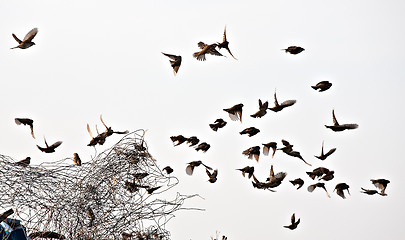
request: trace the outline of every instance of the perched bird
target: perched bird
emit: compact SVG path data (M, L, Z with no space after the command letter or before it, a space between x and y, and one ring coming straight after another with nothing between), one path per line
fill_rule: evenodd
M182 135L177 135L179 136L171 136L170 138L172 141L175 147L176 146L177 146L187 141L189 139L187 138Z
M55 142L55 143L50 146L47 143L45 137L44 138L44 139L46 147L44 148L37 145L38 149L43 152L48 153L56 152L55 151L55 149L62 144L62 141Z
M171 65L172 69L173 67L174 75L176 76L178 71L181 64L182 58L183 57L179 56L168 54L162 52L162 54L172 59L170 61Z
M205 152L210 148L210 144L206 143L207 142L203 142L199 144L195 149L197 151L201 150L201 151Z
M217 169L212 172L214 173L212 173L207 169L206 168L206 172L209 178L208 182L209 181L211 183L215 183L217 180L218 171Z
M275 112L278 112L282 110L287 107L294 105L296 102L296 100L287 100L283 102L280 104L279 104L277 99L276 92L274 93L274 97L275 101L274 102L275 106L271 108L267 108Z
M246 167L239 169L235 169L241 171L243 176L244 178L246 173L247 175L248 173L248 176L249 180L252 176L254 172L254 167L246 166Z
M309 176L310 178L314 180L316 176L317 177L320 178L322 175L327 174L331 171L330 170L324 167L319 167L315 169L311 172L306 172Z
M374 180L372 179L370 180L375 186L376 187L381 190L381 194L382 196L386 196L385 191L387 186L390 181L385 179L378 179Z
M299 223L300 223L300 219L299 218L296 222L295 219L295 213L293 213L293 215L291 217L291 225L287 226L283 226L286 228L290 228L288 229L292 230L296 229Z
M269 188L274 188L280 185L286 176L288 174L285 172L280 172L276 174L274 174L273 167L273 165L271 165L270 174L270 176L267 180L266 178L266 182L262 182L258 181L254 174L252 175L254 180L252 183L255 188L262 189L267 189L272 190Z
M198 45L202 50L193 54L193 57L200 61L205 61L206 59L205 54L209 54L219 56L224 56L215 49L218 45L219 44L212 44L208 45L202 42L199 42Z
M343 190L347 190L349 195L350 195L349 189L349 185L348 185L345 183L340 183L336 185L334 191L336 190L336 193L344 199L346 198L344 194Z
M20 124L27 125L30 127L32 137L35 139L33 128L33 120L28 118L15 118L15 123L18 125L22 125Z
M294 186L297 185L298 185L298 186L297 190L301 188L303 186L304 182L305 181L300 178L298 178L294 180L290 180L290 181Z
M197 167L201 165L202 165L207 169L213 170L212 169L212 168L202 163L202 161L198 160L200 161L195 161L189 162L187 167L186 168L186 172L188 175L192 175L195 167Z
M254 118L260 118L264 116L267 112L268 106L268 102L267 100L264 104L259 98L259 109L255 114L251 115L250 116Z
M329 125L325 125L325 127L331 129L331 130L336 132L339 131L343 131L347 129L354 129L358 128L358 124L339 124L335 116L334 110L332 110L333 121L334 125L328 126Z
M328 172L323 176L320 178L321 180L328 181L332 180L334 177L334 171L330 171Z
M275 142L268 142L270 143L262 144L263 146L263 153L266 157L269 153L270 147L273 151L272 156L273 158L277 149L277 143Z
M29 157L26 158L15 163L18 165L24 167L28 166L30 163L31 158Z
M49 231L42 232L38 231L39 232L34 232L29 234L29 238L32 240L32 239L39 238L44 239L42 238L57 239L65 239L67 238L63 235L55 232Z
M365 189L361 187L362 190L364 190L360 192L363 193L370 195L379 194L383 196L385 195L383 195L379 192L377 190L373 190Z
M166 167L161 170L167 171L166 172L167 174L171 174L174 170L169 166L166 166Z
M314 86L310 86L314 89L317 90L319 89L319 92L322 92L328 90L332 85L333 84L328 81L322 81L318 83Z
M74 153L74 156L73 161L76 166L81 166L81 160L78 154L76 153Z
M186 140L190 147L194 146L199 143L200 140L195 136L191 136L193 137L186 138L188 139Z
M237 104L232 107L227 109L223 109L224 111L228 113L231 120L236 121L240 120L241 123L242 121L242 109L244 105L242 104Z
M325 184L323 183L318 182L318 183L308 186L307 190L310 192L313 192L315 188L319 187L324 189L328 197L330 198L330 196L325 187Z
M12 35L14 39L18 42L19 45L15 47L11 48L12 49L18 48L25 49L30 47L36 44L33 42L32 41L34 37L35 37L38 32L38 30L37 28L33 28L32 30L28 32L22 41L13 33Z
M147 193L150 194L151 194L158 189L162 187L160 186L151 188L150 187L148 188L146 188Z
M248 156L249 159L252 159L254 157L257 162L259 161L260 153L260 146L253 146L255 147L251 147L243 151L242 154Z
M219 127L220 128L222 128L228 123L221 118L218 119L217 118L213 124L209 124L210 128L214 131L217 131Z
M260 132L260 130L254 127L250 127L248 128L247 128L241 131L240 134L242 135L244 134L248 134L249 137L251 137L255 135Z
M281 49L284 50L285 50L286 54L288 51L288 53L293 54L295 55L300 53L305 50L304 48L297 46L290 46L286 49Z
M225 27L223 36L223 40L222 43L217 42L217 44L220 51L222 49L220 48L225 48L234 59L237 60L233 55L230 50L229 47L229 42L227 41L226 34L226 25Z
M322 143L321 155L319 156L314 156L317 158L321 160L324 160L336 151L336 148L333 148L329 150L325 155L324 152L324 140Z

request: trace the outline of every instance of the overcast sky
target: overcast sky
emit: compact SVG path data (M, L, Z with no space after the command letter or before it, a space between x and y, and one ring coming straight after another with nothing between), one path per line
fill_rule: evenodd
M85 124L103 129L99 119L101 113L106 124L117 130L149 129L146 135L149 150L162 168L170 164L180 181L172 193L199 194L202 198L187 200L184 206L202 208L206 211L180 211L166 226L173 239L207 240L218 231L232 240L277 238L282 239L400 239L405 233L403 226L405 192L402 187L405 164L402 154L405 138L404 92L405 88L405 33L405 2L397 0L377 1L372 0L348 1L295 0L281 1L123 1L21 1L0 1L0 89L0 153L21 160L30 155L34 163L64 159L78 152L84 162L90 160L95 149L86 146L90 139ZM273 159L269 156L261 156L258 163L242 155L242 150L271 141L281 142L281 138L290 141L312 167L279 151ZM273 163L275 172L286 171L288 176L275 192L257 189L235 169L254 165L259 180L265 180ZM220 50L226 57L207 55L207 61L201 63L192 57L200 40L208 44L221 41L225 25L230 48L237 61L224 50ZM315 183L304 173L320 166L335 170L335 178L325 184L332 198L321 191L307 192L307 185ZM262 119L254 119L249 116L258 110L258 99L273 104L276 89L279 102L295 98L296 104L277 113L269 111ZM195 136L212 145L205 154L183 145L174 148L169 136ZM185 174L186 162L200 160L219 171L217 183L210 184L203 168L197 168L191 177ZM379 178L390 179L386 197L361 194L360 187L375 189L369 180ZM9 49L17 45L11 34L23 38L34 26L40 30L33 41L37 44L29 49ZM332 124L332 108L339 123L358 123L359 129L334 133L323 126ZM243 102L243 123L231 121L224 109ZM42 154L35 145L43 145L44 135L49 142L64 141L54 154ZM33 119L36 139L31 139L28 128L15 125L14 117L28 117ZM168 58L160 52L183 56L183 62L175 78ZM349 184L351 194L345 200L333 193L335 185L342 182ZM326 141L324 149L337 148L336 152L323 162L313 157L320 154L322 141ZM326 79L334 84L327 92L317 93L310 86ZM292 212L302 221L294 232L282 227L289 224ZM228 124L214 133L207 125L222 117ZM238 133L251 125L262 131L252 138ZM305 51L297 55L290 55L281 50L294 45L304 47ZM305 186L298 191L288 181L299 177L305 180ZM111 146L121 138L114 134L98 152Z

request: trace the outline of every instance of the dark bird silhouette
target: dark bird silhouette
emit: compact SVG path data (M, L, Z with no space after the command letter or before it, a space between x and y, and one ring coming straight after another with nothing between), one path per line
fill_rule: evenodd
M30 127L32 137L35 139L33 128L33 120L28 118L15 118L15 123L18 125L22 125L20 124L27 125Z
M299 218L296 222L295 219L295 213L293 213L293 215L291 217L291 225L285 226L283 227L288 228L291 230L292 230L296 229L299 223L300 223L300 219Z
M174 170L169 166L166 166L166 167L161 170L167 171L166 172L167 174L171 174Z
M319 92L322 92L328 90L332 85L333 84L328 81L322 81L318 83L314 86L310 86L314 89L317 90L319 89Z
M300 153L301 152L295 151L288 151L290 152L285 152L287 155L299 158L300 159L306 164L309 166L313 166L312 165L304 160Z
M275 112L278 112L282 110L287 107L294 105L296 102L296 100L287 100L283 102L280 104L279 104L277 99L276 92L274 94L274 100L275 98L274 102L275 106L271 108L267 108Z
M358 124L339 124L335 116L334 110L332 110L333 121L334 125L330 125L332 126L325 125L325 127L330 129L335 132L342 131L349 129L354 129L358 128Z
M325 184L323 183L318 182L318 183L308 186L307 190L310 192L313 192L315 188L319 187L320 188L324 189L328 197L330 198L330 196L328 192L325 187Z
M186 140L190 147L194 146L199 143L200 140L195 136L191 136L193 137L186 138L188 139Z
M170 138L172 141L175 147L176 146L177 146L187 141L189 139L187 138L182 135L177 135L179 136L171 136Z
M228 123L221 118L218 119L217 118L213 124L209 124L210 128L214 131L216 131L220 128L222 128Z
M385 179L377 179L375 180L371 179L372 184L376 185L374 186L381 190L381 194L382 196L386 196L388 194L385 194L386 186L387 188L388 183L390 183L390 181Z
M201 151L205 152L208 151L209 147L210 149L210 144L206 143L207 142L203 142L199 144L195 149L197 151L201 150Z
M254 127L250 127L248 128L247 128L241 131L240 134L242 135L244 134L248 134L249 137L251 137L255 135L260 132L260 130Z
M206 172L209 178L208 182L209 181L211 183L215 183L217 180L218 171L217 169L212 172L212 173L207 169L206 168Z
M344 199L346 198L344 194L343 190L347 190L349 195L350 195L349 189L349 185L348 185L345 183L340 183L336 185L334 191L336 190L336 193L341 197Z
M285 153L287 153L293 151L293 145L292 145L286 140L282 139L282 144L285 146L276 150L281 150Z
M306 172L309 176L310 178L314 180L316 176L317 177L320 178L322 175L327 174L331 171L330 170L324 167L319 167L315 169L311 172Z
M208 54L219 56L224 56L216 50L216 46L217 48L218 44L212 44L208 45L202 42L199 42L198 45L202 50L193 54L193 57L200 61L205 61L206 59L205 55Z
M292 145L287 141L283 139L282 142L284 146L284 147L277 150L281 150L285 153L290 156L299 158L300 159L306 164L310 166L312 166L312 165L305 161L301 155L300 152L296 151L293 150L293 145Z
M67 238L63 235L55 232L49 231L42 232L40 231L36 231L38 232L34 232L30 234L29 233L29 238L32 239L39 238L56 239L65 239Z
M81 160L78 154L76 153L74 153L74 156L73 161L76 166L81 166Z
M62 141L55 142L55 143L50 146L47 143L45 137L44 138L44 139L46 147L44 148L37 145L38 149L43 152L48 153L56 152L55 151L55 149L62 144Z
M273 158L277 149L277 143L275 142L268 142L270 143L262 144L263 146L263 153L266 157L269 153L270 147L273 151L272 156Z
M179 56L168 54L162 52L162 54L170 58L171 59L170 61L172 69L173 67L174 75L176 76L178 71L181 64L182 58L183 57Z
M13 209L10 209L4 212L0 215L0 222L4 221L5 220L11 215L15 212L14 211Z
M105 142L105 140L106 136L104 135L99 134L95 137L93 137L93 135L90 129L89 124L87 124L87 130L92 139L91 140L89 144L86 146L94 146L98 144L100 142ZM98 134L97 125L96 127L97 132Z
M254 174L253 175L252 174L254 182L253 180L252 183L255 188L262 189L267 189L272 190L269 188L274 188L280 185L286 176L288 174L285 172L280 172L276 174L274 174L273 165L271 165L270 174L270 176L267 180L266 178L266 182L262 182L258 181Z
M317 158L321 160L324 160L336 151L336 148L333 148L329 150L325 155L324 152L324 140L322 143L321 155L319 156L314 156Z
M24 167L28 166L30 163L31 158L29 157L26 158L15 163L18 165Z
M212 168L202 163L202 161L198 160L200 161L195 161L189 162L187 167L186 168L186 172L188 175L192 175L195 167L197 167L201 165L202 165L207 169L213 170L212 169Z
M162 187L160 186L151 188L150 187L148 188L146 188L147 193L150 194L151 194L158 189Z
M328 181L332 180L334 177L334 171L330 171L328 172L323 176L320 178L321 180Z
M281 49L284 50L287 54L287 52L294 55L298 54L305 50L304 48L297 46L290 46L286 49Z
M32 30L28 32L22 41L13 33L12 35L14 39L18 42L19 45L15 47L11 48L12 49L18 48L23 49L29 48L30 47L36 44L33 42L32 41L34 37L35 37L38 32L38 30L37 28L33 28Z
M255 114L251 115L250 116L254 118L260 118L264 116L267 112L268 106L268 102L267 100L264 104L259 98L259 109Z
M259 161L260 153L260 146L253 146L255 147L251 147L242 152L242 154L248 156L249 159L253 159L253 156L257 162Z
M100 119L102 123L106 129L101 135L105 135L106 136L102 139L104 139L105 141L106 137L111 136L113 134L127 134L129 131L128 130L124 131L115 131L110 127L107 126L104 122L102 118L102 115L100 115ZM101 143L99 140L99 144L102 145L103 145L104 141Z
M300 178L298 178L294 180L290 180L290 181L294 186L297 185L298 185L298 186L297 190L301 188L303 186L304 182L305 181Z
M373 190L365 189L361 187L362 190L364 190L360 192L363 193L370 195L378 194L382 195L381 193L376 190Z
M254 167L246 166L246 167L239 169L235 169L241 171L243 176L244 178L246 173L247 175L248 173L248 176L249 180L252 176L254 172Z
M232 107L227 109L223 109L224 111L228 113L231 120L236 121L240 120L241 123L242 121L242 109L244 105L242 104L237 104Z
M233 55L230 50L229 47L229 42L227 41L226 34L226 25L225 27L223 36L223 40L222 43L217 42L217 44L220 51L222 49L220 48L225 48L234 59L237 60Z

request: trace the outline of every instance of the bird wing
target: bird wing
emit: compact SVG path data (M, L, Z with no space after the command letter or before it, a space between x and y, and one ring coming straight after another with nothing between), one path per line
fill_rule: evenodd
M189 164L186 168L186 173L191 176L193 174L194 166L190 165Z
M211 44L207 50L207 53L212 55L219 56L223 56L222 54L215 49L216 45L217 44L213 44L212 46Z
M283 107L288 107L294 105L296 102L296 100L287 100L283 102L279 105Z
M225 25L223 37L223 42L226 42L227 41L226 34L226 27Z
M36 35L38 31L38 30L39 29L35 28L33 29L29 32L27 33L23 40L23 42L27 42L26 41L30 42Z
M177 60L178 58L178 56L170 54L167 54L162 52L162 54L174 60Z
M89 124L87 124L87 129L91 137L92 139L93 137L93 136L89 126Z
M290 146L291 144L287 141L283 139L282 140L282 144L285 146Z
M62 141L57 141L59 142L56 142L49 147L51 148L56 148L62 144Z
M293 213L293 215L291 217L291 223L294 224L295 222L295 213Z
M310 192L313 192L316 187L316 184L314 184L309 186L308 186L307 190Z
M207 46L209 46L203 42L200 41L198 44L198 48L199 46L201 50L202 49L206 47Z
M108 128L106 124L104 122L102 118L102 114L100 114L100 119L102 123L105 127L108 131Z
M261 105L260 109L263 110L267 110L268 106L268 101L267 101Z
M269 147L268 147L264 145L263 150L263 154L266 156L268 156L269 152Z
M280 105L279 104L277 100L276 91L274 94L274 103L276 107Z
M334 109L332 110L333 122L335 126L339 126L339 124L335 116Z
M346 129L354 129L358 128L358 124L344 124L340 125L340 126Z
M329 150L325 155L326 157L331 155L332 154L336 151L336 148L333 148Z
M230 55L236 60L239 60L235 57L234 56L228 46L227 48L226 48Z
M22 41L13 33L12 35L15 40L20 44Z

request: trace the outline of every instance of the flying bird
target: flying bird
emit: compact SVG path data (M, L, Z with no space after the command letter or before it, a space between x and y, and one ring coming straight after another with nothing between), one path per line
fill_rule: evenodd
M30 157L26 157L26 158L15 163L18 165L24 167L28 166L30 163L31 158Z
M340 183L336 185L334 191L336 190L336 193L341 197L344 199L346 198L344 194L343 190L347 190L349 195L350 195L349 189L349 185L348 185L345 183Z
M358 128L358 124L339 124L335 116L334 109L332 111L333 121L334 125L328 126L329 125L325 125L325 127L330 129L335 132L342 131L349 129L354 129Z
M361 187L362 190L364 190L360 192L363 193L370 195L378 194L383 195L381 193L376 190L373 190L365 189Z
M33 120L28 118L15 118L15 123L18 125L22 125L20 124L27 125L30 127L32 137L35 139L33 128Z
M93 137L93 135L90 129L89 124L87 124L87 130L91 138L91 140L87 146L94 146L96 145L100 142L105 142L105 140L106 136L99 134L95 137ZM96 127L97 132L98 134L97 125Z
M199 143L200 140L195 136L191 136L193 137L186 138L188 139L186 140L190 147L194 146Z
M240 134L242 135L244 134L248 134L249 137L251 137L255 135L260 132L260 130L254 127L250 127L248 128L247 128L241 131Z
M324 140L322 143L321 155L319 156L314 156L317 158L321 160L324 160L336 151L336 148L333 148L329 150L325 155L324 152Z
M174 170L169 166L167 166L161 170L166 171L167 174L171 174Z
M387 186L390 182L389 180L383 179L377 179L375 180L371 179L372 184L376 185L374 186L381 190L381 194L382 196L386 196L385 191Z
M254 172L254 167L246 166L246 167L239 169L235 169L241 171L243 176L244 178L246 173L247 175L248 173L248 176L249 180L252 176Z
M281 50L285 50L286 54L287 52L289 53L295 55L300 53L305 50L304 48L297 46L290 46L286 49L283 49Z
M298 185L298 186L297 190L301 188L303 186L304 182L305 181L300 178L298 178L294 180L290 180L290 181L294 186L297 185Z
M328 90L332 85L333 84L328 81L322 81L318 83L314 86L310 86L314 89L317 90L319 89L319 92L322 92Z
M299 223L300 223L300 219L299 218L296 222L295 219L295 213L293 213L293 215L291 217L291 225L285 226L283 227L288 228L291 230L292 230L296 229Z
M300 153L301 152L295 151L290 151L285 153L287 154L287 155L299 158L300 159L306 164L309 166L313 166L311 164L304 160Z
M323 176L320 178L320 180L329 181L333 179L334 177L334 171L330 171L328 172Z
M113 134L127 134L129 131L128 130L124 131L116 131L112 130L112 128L107 126L104 122L102 118L102 115L100 115L100 119L102 123L106 129L101 135L105 135L105 137L103 138L105 141L105 138L112 135ZM104 141L101 143L99 140L99 144L102 145L103 145Z
M216 131L220 128L222 128L228 123L221 118L218 119L217 118L213 124L209 124L210 128L214 131Z
M205 61L206 59L205 54L209 54L219 56L224 56L215 49L218 45L219 44L212 44L208 45L202 42L199 42L198 45L202 50L193 54L193 57L200 61Z
M79 153L74 153L74 156L73 161L76 166L81 166L81 160L78 154Z
M278 112L282 110L287 107L294 105L296 102L296 100L287 100L283 102L280 104L279 104L277 99L276 92L274 94L274 100L275 98L274 102L275 106L271 108L267 108L275 112Z
M278 149L281 150L285 153L290 156L299 158L300 159L306 164L310 166L312 166L312 165L305 161L301 155L300 152L296 151L293 150L293 145L292 145L287 141L283 139L282 142L284 146L285 147Z
M253 146L255 147L251 147L243 151L242 154L248 156L249 159L253 159L253 156L257 162L259 161L260 153L260 146Z
M226 25L225 27L223 36L223 40L222 43L217 42L217 44L220 51L222 49L220 48L225 48L234 59L236 60L238 59L234 57L229 48L229 42L227 41L226 34Z
M272 156L273 158L277 149L277 143L275 142L270 142L268 143L262 144L263 146L263 154L266 156L268 156L270 148L273 150Z
M181 64L182 58L183 57L179 56L168 54L162 52L162 54L170 58L171 59L170 61L172 69L173 67L174 75L176 76L178 71Z
M15 47L11 48L12 49L18 48L23 49L29 48L30 47L36 44L33 42L32 41L34 37L35 37L38 32L38 30L37 28L33 28L32 30L28 32L22 41L13 33L12 35L14 39L18 42L19 45Z
M238 104L233 106L232 107L227 109L223 109L224 111L228 113L231 120L236 121L240 120L241 123L242 121L242 109L244 105L242 104Z
M176 146L177 146L187 141L189 139L187 138L182 135L177 135L179 136L171 136L170 138L172 141L175 147Z
M327 174L331 171L330 170L324 167L317 167L319 168L315 168L312 172L306 172L309 176L310 178L314 180L316 176L317 177L320 178L322 175Z
M211 145L205 142L203 142L199 144L195 149L197 151L201 150L201 151L205 152L209 150L210 146Z
M254 118L260 118L264 116L267 112L268 106L268 102L267 100L264 104L259 98L259 109L255 114L251 115L250 116Z
M45 137L44 138L44 139L46 147L44 147L44 148L37 145L38 149L43 152L48 153L56 152L55 151L55 149L62 144L62 141L58 141L53 144L50 147L47 143Z
M195 161L189 162L187 167L186 168L186 172L188 175L192 175L195 167L197 167L201 165L202 165L207 169L213 170L212 169L212 168L202 163L202 161L198 160L200 161Z
M212 172L212 173L207 169L206 168L206 172L209 178L208 182L209 181L211 183L215 183L217 180L218 171L217 169Z
M270 176L267 180L266 178L266 182L259 182L253 173L253 179L252 183L255 188L262 189L267 189L272 190L269 188L274 188L279 186L282 182L286 176L288 174L285 172L280 172L276 174L274 174L273 165L271 165L270 174Z
M328 197L330 198L330 196L325 187L325 184L323 183L318 182L318 183L308 186L307 190L310 192L313 192L315 188L320 187L318 188L323 188L325 191Z

